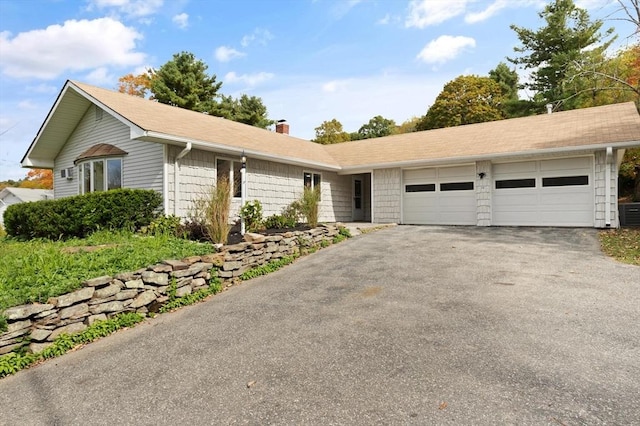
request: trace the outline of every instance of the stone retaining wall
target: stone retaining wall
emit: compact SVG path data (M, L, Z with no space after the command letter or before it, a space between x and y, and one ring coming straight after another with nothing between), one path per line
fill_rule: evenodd
M182 297L207 287L211 278L216 276L226 285L234 284L245 271L284 257L300 253L312 247L321 247L324 241L330 243L339 232L339 225L322 225L307 231L298 231L269 236L247 233L244 242L222 247L218 253L202 256L195 256L180 260L170 260L133 272L120 273L113 276L104 276L84 281L81 289L49 299L46 304L31 304L12 307L2 313L7 318L8 330L0 335L0 355L17 350L27 345L29 351L36 352L41 351L53 342L57 336L63 333L71 334L80 332L96 321L103 320L123 312L134 312L145 314L158 311L169 299L170 286L175 282L175 297Z

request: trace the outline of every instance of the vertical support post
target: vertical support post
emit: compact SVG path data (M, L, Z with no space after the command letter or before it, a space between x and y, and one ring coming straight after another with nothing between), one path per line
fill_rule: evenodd
M246 193L246 162L247 160L244 151L243 151L241 159L241 167L240 171L241 175L241 209L245 206ZM245 222L244 217L241 216L241 235L245 235Z

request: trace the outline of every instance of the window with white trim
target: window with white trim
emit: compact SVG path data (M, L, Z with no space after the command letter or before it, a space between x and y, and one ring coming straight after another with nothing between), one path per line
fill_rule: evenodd
M100 159L92 159L78 163L79 190L79 194L122 188L122 158L102 158Z
M242 196L241 177L241 161L218 158L216 161L216 171L218 180L225 178L231 183L233 183L232 192L234 198L239 198Z
M304 172L303 175L304 187L306 188L317 189L321 195L321 174L317 173L308 172Z

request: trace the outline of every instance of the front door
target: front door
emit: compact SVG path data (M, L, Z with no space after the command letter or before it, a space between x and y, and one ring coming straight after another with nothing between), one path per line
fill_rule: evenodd
M364 220L363 201L362 191L363 191L362 179L358 178L353 178L353 221L360 221Z

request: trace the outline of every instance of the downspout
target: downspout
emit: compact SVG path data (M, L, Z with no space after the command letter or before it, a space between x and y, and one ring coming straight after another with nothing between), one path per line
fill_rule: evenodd
M191 151L192 147L191 142L187 142L185 147L176 157L174 161L174 215L178 216L179 196L179 161Z
M613 155L612 147L606 147L605 170L605 227L611 227L611 167L611 163Z

